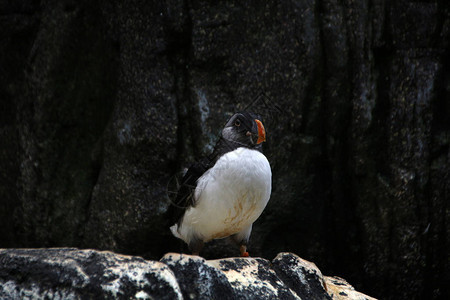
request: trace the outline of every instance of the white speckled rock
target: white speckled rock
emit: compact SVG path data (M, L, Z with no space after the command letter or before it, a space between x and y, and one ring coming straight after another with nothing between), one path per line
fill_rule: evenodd
M332 277L325 276L324 279L326 283L328 289L328 293L332 296L332 299L341 300L350 300L348 299L357 300L377 300L374 298L366 295L357 291L345 280L341 278L336 276Z
M288 299L319 300L343 299L372 300L373 298L358 292L343 279L336 277L324 277L314 263L309 262L291 253L280 253L272 262L261 258L228 258L208 261L198 256L173 253L168 253L159 261L147 261L140 257L122 255L104 251L69 249L0 249L0 299Z
M0 250L0 299L91 299L119 298L152 299L182 299L182 294L176 279L170 269L165 264L154 261L147 261L139 257L120 255L109 252L101 252L93 250L79 250L67 249L6 249Z
M272 262L273 268L281 279L298 295L303 299L331 299L326 290L326 286L321 272L314 263L307 261L292 253L279 253Z
M209 265L206 260L198 256L174 253L167 253L160 261L168 265L175 275L177 279L185 299L233 299L233 290L223 273L219 270Z
M285 285L283 281L278 277L274 270L271 269L271 265L269 261L261 258L229 258L224 259L208 261L207 264L221 270L226 276L234 290L235 294L239 296L240 299L301 299L295 292Z

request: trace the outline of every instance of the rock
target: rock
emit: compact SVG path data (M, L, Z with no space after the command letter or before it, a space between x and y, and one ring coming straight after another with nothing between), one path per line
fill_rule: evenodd
M327 291L329 295L330 295L332 299L341 300L351 299L360 300L374 300L375 298L366 295L357 291L344 279L335 276L331 277L325 276L324 281L327 287Z
M59 249L6 249L0 251L0 299L7 299L102 299L120 298L135 299L182 299L181 291L172 271L165 264L155 261L146 261L140 257L126 256L108 252L100 252L93 250Z
M113 298L128 299L340 299L375 299L355 291L344 279L336 277L323 277L319 269L312 263L304 260L292 253L281 253L271 262L261 258L230 258L214 260L206 260L200 257L182 254L168 253L159 261L144 260L140 257L121 255L106 251L84 250L66 248L52 249L0 249L0 299L20 299L24 298L41 299L109 299ZM326 293L324 282L329 287Z
M227 258L229 259L224 259L208 261L207 263L222 271L226 276L228 282L230 283L234 290L234 299L300 299L296 293L289 288L277 275L271 267L270 261L260 258Z
M174 274L182 291L184 299L233 299L233 289L222 272L216 268L209 265L205 259L198 256L194 256L182 254L168 253L160 261L168 265Z
M272 262L273 268L281 279L294 291L303 299L330 299L330 298L327 292L327 287L325 283L321 272L314 263L309 262L297 256L290 253L279 253Z
M140 0L130 3L114 2L112 9L116 9L117 15L107 10L108 6L101 5L99 9L104 11L107 22L111 22L108 38L120 45L120 51L116 53L120 64L117 76L117 93L114 98L114 109L110 115L110 121L106 126L103 134L102 155L102 168L98 174L98 179L93 188L89 204L89 210L82 234L82 245L89 248L112 249L122 252L143 254L150 253L153 258L162 255L163 238L169 233L164 215L169 205L166 190L176 159L178 121L174 91L174 72L169 56L160 54L169 51L165 25L164 8L161 4Z

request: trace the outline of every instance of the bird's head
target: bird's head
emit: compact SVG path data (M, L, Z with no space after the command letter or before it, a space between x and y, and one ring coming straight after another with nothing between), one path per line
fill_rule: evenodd
M259 116L253 113L249 112L240 112L233 115L229 120L222 131L222 136L225 140L236 143L241 144L246 147L251 148L260 147L261 143L266 140L265 133L265 129L263 125Z

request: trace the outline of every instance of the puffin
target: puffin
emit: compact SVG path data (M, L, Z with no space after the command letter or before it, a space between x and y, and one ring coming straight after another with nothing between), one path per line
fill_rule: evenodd
M262 151L262 143L266 141L266 132L260 116L252 112L237 112L229 119L224 127L212 153L190 166L186 173L183 177L174 202L176 223L170 227L172 234L186 243L193 255L199 255L205 243L215 239L230 238L239 248L241 257L248 257L247 246L251 233L253 224L262 213L268 202L271 194L272 180L271 166Z

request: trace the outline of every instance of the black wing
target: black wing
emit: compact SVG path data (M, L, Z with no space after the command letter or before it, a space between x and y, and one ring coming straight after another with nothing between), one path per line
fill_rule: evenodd
M175 199L170 208L170 213L172 224L176 222L180 223L185 212L188 208L195 205L194 195L198 179L208 170L214 166L219 157L228 152L236 149L242 145L233 142L227 141L222 138L220 138L215 147L213 153L191 166L183 177Z
M204 159L199 162L195 163L191 165L186 173L181 180L181 184L177 192L176 198L172 204L172 221L175 222L180 222L180 221L186 210L190 207L195 205L195 201L194 196L198 180L207 170L213 166L209 159Z

